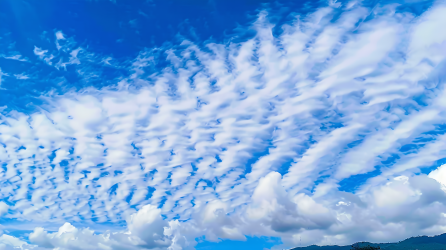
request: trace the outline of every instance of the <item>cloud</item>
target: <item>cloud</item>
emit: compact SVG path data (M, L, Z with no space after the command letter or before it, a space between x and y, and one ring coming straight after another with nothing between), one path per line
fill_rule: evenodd
M0 215L2 215L8 212L9 207L6 203L2 202L0 202Z
M131 216L130 220L128 223L128 227L131 233L137 236L144 241L146 248L151 249L162 246L166 247L170 245L170 241L163 238L164 228L168 226L168 223L162 218L161 214L161 210L151 205L146 205L135 214Z
M141 249L136 246L142 241L138 238L133 238L132 236L121 233L112 233L94 234L94 231L87 228L79 229L73 226L69 223L66 223L59 228L58 232L52 233L45 232L43 228L35 228L34 231L30 234L29 238L31 242L45 249Z
M163 220L161 216L161 210L151 205L146 205L140 209L137 213L133 214L128 222L128 227L129 231L115 232L108 232L95 234L94 231L87 228L79 229L68 223L61 226L57 232L49 233L40 227L34 229L29 238L31 242L43 248L55 249L165 249L170 246L172 241L171 233L166 230L172 230L172 226L168 226L174 222L169 223Z
M51 61L54 57L54 55L47 55L48 51L49 50L44 50L40 48L35 46L34 49L34 53L39 59L44 60L47 64L52 65L52 63Z
M0 237L0 249L5 250L27 249L30 249L28 248L27 247L27 243L15 237L9 235L3 234Z
M435 170L429 173L429 177L433 178L434 179L440 183L442 184L442 188L445 192L446 190L446 166L444 165L442 165Z
M92 230L86 229L80 230L66 222L57 232L50 234L37 227L29 237L31 242L41 247L68 249L92 249L119 249L126 245L128 250L133 246L137 249L189 249L195 245L194 238L205 235L206 239L216 241L221 238L225 239L244 240L246 234L280 236L288 247L298 244L300 240L305 244L320 244L329 243L346 244L366 238L373 241L394 241L420 232L430 234L444 230L446 221L444 210L446 205L446 192L442 191L439 183L425 175L399 176L365 194L357 195L339 192L335 195L316 200L302 193L293 198L286 192L281 184L281 175L275 171L260 180L252 198L248 201L249 205L243 209L232 211L228 204L218 200L213 200L207 204L197 205L191 220L182 223L177 220L166 221L161 218L161 210L148 204L131 216L127 223L128 232L93 234Z
M55 34L57 40L65 40L64 34L60 31L57 31Z
M372 10L357 2L353 4L331 4L278 27L269 22L267 11L262 11L250 28L256 31L255 36L242 42L195 44L189 41L154 49L143 49L134 60L124 61L95 53L60 31L56 32L54 47L34 47L35 57L50 66L51 73L38 78L29 71L22 74L61 86L58 90L42 93L39 99L43 102L32 112L2 111L0 127L1 197L9 202L0 209L8 219L63 225L55 232L38 226L29 236L28 248L89 249L192 249L197 243L195 238L216 241L222 239L245 240L247 236L266 236L281 237L284 248L304 244L348 244L359 240L378 241L396 241L417 234L438 234L446 230L444 166L437 166L446 156L442 150L446 141L444 131L446 39L438 30L446 9L440 1L420 16L396 10L394 5L377 5ZM81 88L73 88L58 74L68 77L68 72L81 83ZM111 225L108 231L97 230L102 223ZM273 36L274 28L282 28L280 35Z

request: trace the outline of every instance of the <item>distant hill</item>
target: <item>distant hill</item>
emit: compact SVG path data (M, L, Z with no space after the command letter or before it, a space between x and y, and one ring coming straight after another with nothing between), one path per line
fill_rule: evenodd
M384 250L446 250L446 233L432 237L424 236L412 237L397 243L376 243L362 242L358 244L362 245L366 245L377 246ZM290 250L350 250L353 245L341 246L320 246L313 245L306 247L297 247Z

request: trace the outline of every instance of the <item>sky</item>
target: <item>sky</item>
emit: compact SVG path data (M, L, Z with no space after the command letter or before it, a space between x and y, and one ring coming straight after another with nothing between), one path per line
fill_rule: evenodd
M46 0L0 0L0 250L102 250L283 249L312 245L348 245L359 241L394 242L418 235L446 234L446 31L446 2L417 0L364 1L168 0Z

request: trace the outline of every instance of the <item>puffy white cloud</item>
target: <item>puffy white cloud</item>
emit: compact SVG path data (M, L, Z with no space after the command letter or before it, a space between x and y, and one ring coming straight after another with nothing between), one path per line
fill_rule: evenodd
M44 249L164 249L174 250L181 249L191 249L196 245L195 238L205 235L206 239L216 241L221 238L239 240L244 240L246 235L265 235L282 237L285 247L295 246L301 242L305 244L347 244L364 239L375 241L395 241L417 233L432 234L439 233L446 228L446 218L444 213L446 206L446 193L441 190L440 183L425 175L399 176L379 186L373 187L366 193L359 195L339 191L316 200L304 194L299 194L293 198L283 188L281 174L272 172L260 180L247 206L241 209L232 210L227 203L217 200L204 204L195 206L192 218L186 222L175 220L166 221L162 218L160 209L150 205L145 206L131 216L127 223L127 231L96 233L88 228L80 229L76 228L69 223L65 223L57 232L49 233L42 228L37 228L30 234L29 239L34 245L30 245L17 239L5 235L4 239L11 239L11 246L22 244L33 249L38 246Z
M165 238L164 237L164 228L168 226L168 223L162 218L161 214L161 210L152 205L146 205L135 214L132 215L128 223L128 227L132 235L137 236L145 242L145 247L151 249L160 246L164 246L166 247L170 245L170 240Z
M440 183L441 183L442 187L442 188L446 193L446 165L442 165L435 170L429 173L429 177L433 178L434 179Z
M66 223L59 228L58 232L49 233L42 228L35 228L29 237L30 242L40 247L47 249L65 249L69 250L74 249L147 249L166 249L157 247L161 245L154 244L148 245L141 239L130 234L131 233L115 232L111 233L107 232L100 234L95 234L94 231L87 228L79 229L73 226L69 223Z
M34 245L30 245L26 242L15 237L6 234L2 234L0 237L0 249L3 250L19 250L17 249L24 250L28 250L30 249L39 250L43 249Z

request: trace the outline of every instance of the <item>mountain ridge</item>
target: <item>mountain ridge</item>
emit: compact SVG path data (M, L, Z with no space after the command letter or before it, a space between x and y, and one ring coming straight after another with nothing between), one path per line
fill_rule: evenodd
M380 247L380 249L391 250L446 250L446 233L434 236L419 236L411 237L399 242L391 243L381 243L359 242L355 243L351 245L347 245L343 246L334 245L322 246L312 245L305 247L296 247L289 250L348 250L352 249L352 245L358 244L362 246L363 245L368 245L376 247Z

